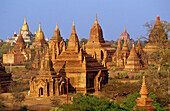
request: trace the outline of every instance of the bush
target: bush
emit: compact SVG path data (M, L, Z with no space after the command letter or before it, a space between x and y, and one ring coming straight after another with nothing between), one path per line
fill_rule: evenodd
M113 110L117 111L122 110L120 111L124 111L128 110L124 108L117 104L115 104L115 103L105 99L99 99L99 98L92 95L85 94L84 96L80 96L80 97L73 98L73 104L64 104L59 108L62 109L64 111L113 111Z
M123 78L128 77L128 72L126 71L120 71L119 73L118 71L118 76L119 78Z
M114 66L109 69L114 72L115 72L116 68Z
M135 74L134 78L136 79L140 79L142 77L138 74Z

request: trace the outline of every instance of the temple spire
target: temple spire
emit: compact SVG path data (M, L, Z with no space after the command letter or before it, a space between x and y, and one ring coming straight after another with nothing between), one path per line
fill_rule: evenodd
M97 16L97 12L95 15L95 24L98 24Z
M41 32L42 30L41 29L41 25L39 21L39 27L38 31Z
M145 76L143 76L143 81L142 86L140 92L141 98L147 98L147 96L149 93L146 86L145 80Z
M72 33L76 33L75 30L75 24L73 20L73 22Z
M126 32L125 26L124 28L124 32Z
M158 14L157 17L157 21L160 21L160 18Z
M26 20L26 16L24 16L24 24L27 24Z
M118 39L118 43L117 48L121 49L120 39L119 41Z
M56 23L56 26L55 31L59 30L58 29L58 23Z

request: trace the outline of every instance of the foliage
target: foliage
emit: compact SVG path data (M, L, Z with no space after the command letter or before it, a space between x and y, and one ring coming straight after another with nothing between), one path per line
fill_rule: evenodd
M125 111L128 110L124 108L117 104L115 104L115 103L105 99L99 99L99 98L92 95L90 95L86 94L86 95L75 98L73 98L73 104L63 104L60 108L64 111L114 111L112 110L119 111L117 110L121 111Z
M122 102L123 105L122 106L127 109L131 109L138 104L136 103L135 99L136 101L137 97L140 97L140 94L136 92L132 94L130 94L128 95L126 100ZM158 111L163 111L165 110L160 107L161 105L158 103L156 101L155 95L154 95L150 93L149 93L148 97L152 98L154 100L152 104L154 106L155 106Z
M127 78L128 76L128 72L126 71L119 71L118 74L118 78Z
M139 83L130 83L128 82L124 83L113 80L111 81L102 88L102 94L106 97L110 98L111 99L116 99L118 97L122 97L126 96L131 93L133 93L137 91L139 91L139 90L141 86Z
M114 72L115 72L116 68L114 66L109 69Z
M135 74L134 78L136 79L140 79L141 77L141 75L137 74Z
M10 46L12 45L9 43L4 43L0 48L0 58L1 60L3 58L3 54L7 54L9 51L10 49L11 51L14 46Z
M81 47L84 41L84 44L86 44L88 40L89 39L82 38L80 41L80 45Z

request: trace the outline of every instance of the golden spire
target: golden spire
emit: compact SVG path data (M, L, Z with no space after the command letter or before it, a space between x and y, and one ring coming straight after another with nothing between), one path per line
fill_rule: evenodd
M95 15L95 24L98 24L97 17L97 12Z
M56 23L56 27L55 30L58 30L58 23Z
M41 25L39 21L39 27L38 31L41 32L42 30L41 29Z
M143 76L143 81L142 86L140 92L141 98L147 98L147 96L149 93L146 86L145 81L145 76Z
M22 30L25 31L29 31L29 28L26 21L26 15L24 18L24 23L22 27Z
M24 16L24 24L27 24L26 20L26 16Z
M75 24L73 20L73 22L72 33L76 33L75 30Z

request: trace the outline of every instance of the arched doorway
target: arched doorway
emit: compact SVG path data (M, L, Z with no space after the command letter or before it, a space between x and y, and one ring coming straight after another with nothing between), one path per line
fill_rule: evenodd
M101 60L103 60L104 56L104 54L102 50L101 51Z
M43 96L43 90L42 86L39 90L39 95L40 97Z

